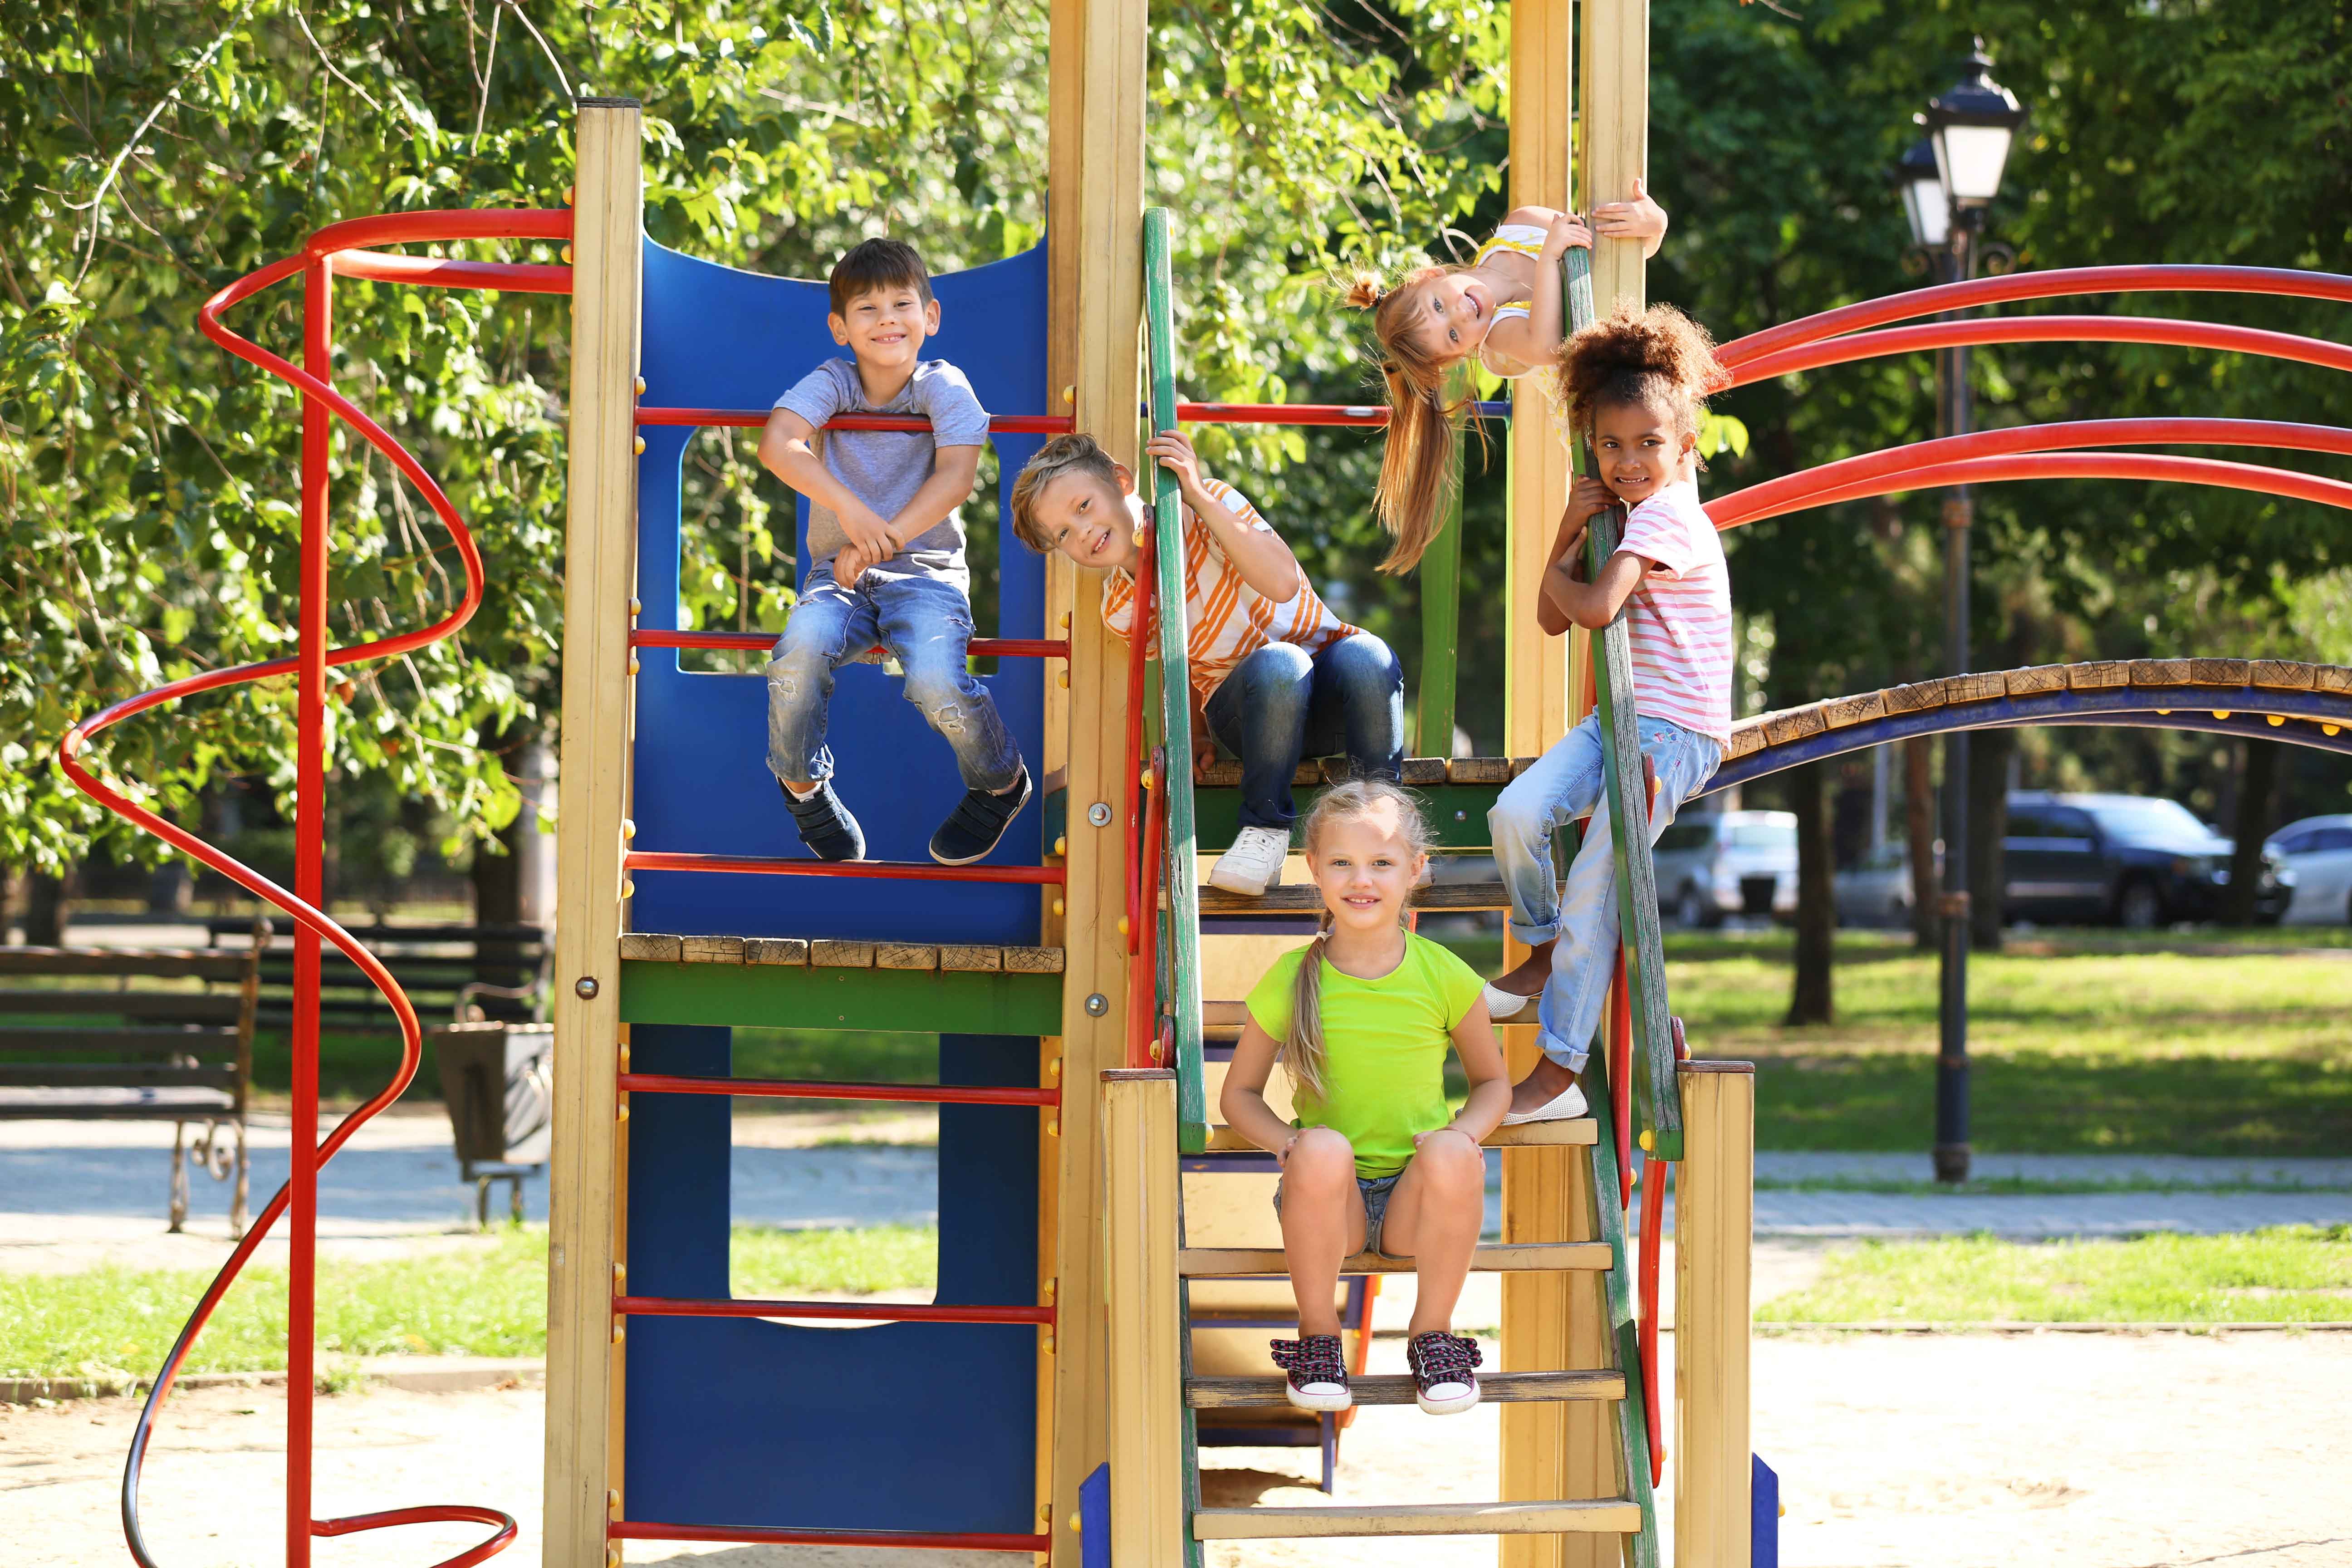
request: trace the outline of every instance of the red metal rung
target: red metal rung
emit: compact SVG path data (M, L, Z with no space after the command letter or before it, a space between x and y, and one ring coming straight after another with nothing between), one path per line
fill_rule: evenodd
M1062 868L978 865L957 867L909 862L867 861L825 861L779 857L738 857L680 852L645 851L629 853L623 861L625 870L789 875L818 877L981 883L1062 884L1066 879Z
M608 1540L682 1541L736 1543L827 1544L884 1548L945 1549L1013 1552L1047 1552L1054 1540L1050 1535L974 1532L918 1532L784 1527L708 1526L622 1520L608 1525Z
M721 1095L768 1098L904 1101L919 1103L1058 1106L1061 1093L1054 1088L1034 1088L900 1084L842 1081L761 1079L625 1072L618 1075L619 1088L633 1092Z
M620 1296L612 1303L614 1314L631 1316L714 1318L803 1318L848 1321L1052 1325L1056 1320L1053 1306L985 1305L952 1305L751 1300L695 1300Z
M702 649L765 652L774 645L777 634L763 632L685 631L654 628L632 629L629 637L630 647ZM975 658L1068 658L1070 643L1064 639L978 638L969 640L967 653ZM877 647L875 653L887 651Z
M759 428L764 426L773 410L641 406L635 410L635 423L641 426ZM992 434L1062 434L1075 429L1074 416L1041 415L991 416L988 427ZM927 431L931 427L928 417L875 415L842 415L829 421L824 428L830 430Z

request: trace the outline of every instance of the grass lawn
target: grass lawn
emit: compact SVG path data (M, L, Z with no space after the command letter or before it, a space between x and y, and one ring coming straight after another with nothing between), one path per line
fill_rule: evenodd
M2342 1155L2352 1143L2352 932L2341 927L2146 935L2103 931L2011 932L2007 952L1971 955L1969 965L1972 1143L1983 1152L2167 1153L2263 1156ZM1758 1063L1759 1149L1917 1152L1928 1142L1933 1113L1937 959L1895 932L1840 931L1833 1025L1793 1029L1780 1025L1790 993L1792 936L1778 931L1666 934L1668 993L1696 1055ZM1452 942L1472 963L1497 961L1498 938Z
M2226 1323L2258 1321L2339 1322L2352 1320L2352 1226L2277 1227L2249 1234L2018 1243L1981 1236L1906 1242L1867 1242L1832 1253L1821 1279L1809 1289L1770 1300L1757 1312L1760 1321L1845 1322L1892 1321L1947 1323L2005 1321Z
M390 1262L352 1263L324 1259L319 1268L318 1343L331 1356L432 1354L529 1357L545 1352L546 1234L542 1228L509 1231L487 1247ZM0 1275L0 1376L97 1376L119 1370L148 1374L160 1363L211 1276L204 1271L100 1268L67 1275ZM783 1231L739 1227L731 1241L733 1293L747 1297L788 1297L818 1291L857 1293L929 1286L936 1279L937 1231L927 1227L886 1226L856 1231ZM255 1268L239 1279L195 1344L190 1371L282 1370L287 1276L282 1268Z

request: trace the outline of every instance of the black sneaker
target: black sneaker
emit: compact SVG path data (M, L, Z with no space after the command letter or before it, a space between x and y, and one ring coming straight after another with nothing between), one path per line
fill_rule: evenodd
M842 803L828 781L823 782L806 796L799 796L779 781L803 842L816 858L831 861L859 860L865 858L865 842L859 824Z
M932 858L942 865L961 866L979 861L996 847L1012 822L1028 800L1033 784L1025 763L1013 787L1001 795L980 789L969 790L934 835L929 848Z
M1272 1360L1287 1373L1285 1390L1289 1405L1300 1409L1320 1412L1340 1412L1352 1407L1352 1394L1339 1335L1301 1336L1295 1340L1271 1340Z
M1475 1340L1444 1331L1427 1331L1409 1338L1405 1354L1416 1384L1416 1403L1422 1411L1434 1415L1453 1414L1466 1410L1479 1403L1480 1392L1475 1372L1484 1356Z

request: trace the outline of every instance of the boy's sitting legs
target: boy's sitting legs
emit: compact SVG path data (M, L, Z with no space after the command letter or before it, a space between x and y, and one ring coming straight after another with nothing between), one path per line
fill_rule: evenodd
M969 602L954 584L932 576L891 576L872 582L882 640L901 664L905 696L953 750L966 793L934 835L929 848L934 860L951 865L972 864L994 849L1032 793L1029 774L986 687L968 671L968 646L972 634Z
M836 667L852 649L870 647L876 631L875 609L866 597L835 583L827 565L814 572L772 653L767 670L769 689L769 767L777 777L804 844L821 860L862 859L865 847L861 827L831 787L833 760L824 740Z

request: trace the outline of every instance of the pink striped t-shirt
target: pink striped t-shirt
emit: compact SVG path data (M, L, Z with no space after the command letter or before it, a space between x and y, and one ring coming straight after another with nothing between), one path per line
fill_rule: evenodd
M1685 480L1667 486L1631 509L1619 549L1650 561L1651 568L1625 607L1638 710L1728 744L1734 643L1727 562L1717 531L1705 512L1695 482Z

